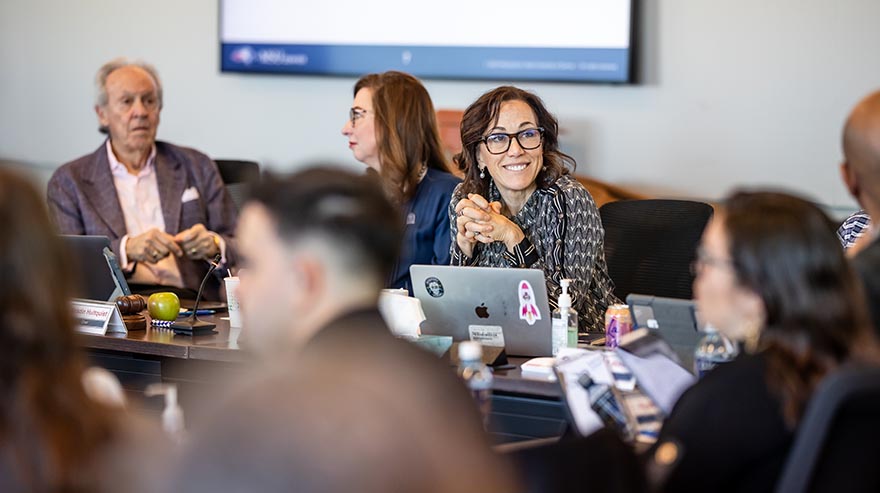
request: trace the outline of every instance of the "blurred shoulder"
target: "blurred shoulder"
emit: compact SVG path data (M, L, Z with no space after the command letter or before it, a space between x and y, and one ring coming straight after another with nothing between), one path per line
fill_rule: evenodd
M96 150L88 154L79 157L63 164L54 171L51 178L51 182L66 178L77 178L84 175L89 172L94 168L96 162L102 158L106 162L106 144L102 143Z
M724 432L734 432L743 428L744 424L749 422L759 427L769 422L784 428L780 412L779 401L773 397L767 386L766 379L766 360L761 355L742 355L735 360L716 367L683 393L676 403L664 425L662 434L676 436L686 441L694 440L701 441L702 432L718 423L726 423L731 427Z
M203 163L212 162L210 158L204 153L196 149L189 147L181 146L162 141L156 141L157 154L176 157L182 161L190 163Z
M728 401L745 402L740 399L759 396L769 397L769 390L766 383L766 358L762 353L757 354L743 354L731 362L717 366L686 392L682 399L696 400L705 403L713 403L717 404Z
M420 184L415 201L424 204L428 204L431 209L443 210L449 204L454 192L461 183L460 179L450 173L428 167L427 173Z
M423 180L424 184L429 185L431 190L450 196L458 185L462 182L460 179L450 173L430 168L429 168Z

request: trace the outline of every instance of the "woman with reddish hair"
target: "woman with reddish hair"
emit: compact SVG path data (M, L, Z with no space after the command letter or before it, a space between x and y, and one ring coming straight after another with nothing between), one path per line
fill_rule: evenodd
M379 176L389 198L400 207L405 227L404 241L400 258L393 270L386 287L412 289L409 270L411 264L449 264L450 235L447 208L453 190L460 180L452 175L441 145L435 111L427 91L416 77L400 72L390 71L385 73L365 75L355 84L353 105L342 132L349 140L349 147L357 160L365 164Z

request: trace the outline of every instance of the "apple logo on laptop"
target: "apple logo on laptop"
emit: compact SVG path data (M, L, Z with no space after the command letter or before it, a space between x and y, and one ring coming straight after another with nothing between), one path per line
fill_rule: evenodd
M485 303L481 303L481 305L475 308L475 312L478 317L483 319L488 318L489 318L489 314L488 307L485 306Z

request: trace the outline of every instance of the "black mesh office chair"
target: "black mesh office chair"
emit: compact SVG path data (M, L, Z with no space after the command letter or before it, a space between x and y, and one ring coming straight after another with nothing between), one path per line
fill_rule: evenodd
M690 270L702 232L713 213L712 206L701 202L674 200L629 200L607 203L599 209L605 233L605 253L610 277L615 282L615 294L622 300L632 293L687 299L691 299L693 275Z
M846 368L827 376L817 389L810 401L799 425L795 440L776 488L780 492L875 492L880 491L880 397L880 368Z
M247 196L250 185L260 180L260 171L258 162L237 160L214 160L227 190L236 206L239 211Z

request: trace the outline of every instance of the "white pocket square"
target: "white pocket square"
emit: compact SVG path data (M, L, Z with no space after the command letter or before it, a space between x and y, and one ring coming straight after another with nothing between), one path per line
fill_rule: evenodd
M181 202L184 203L194 200L198 199L200 195L198 191L195 187L191 187L186 189L183 193L181 198Z

